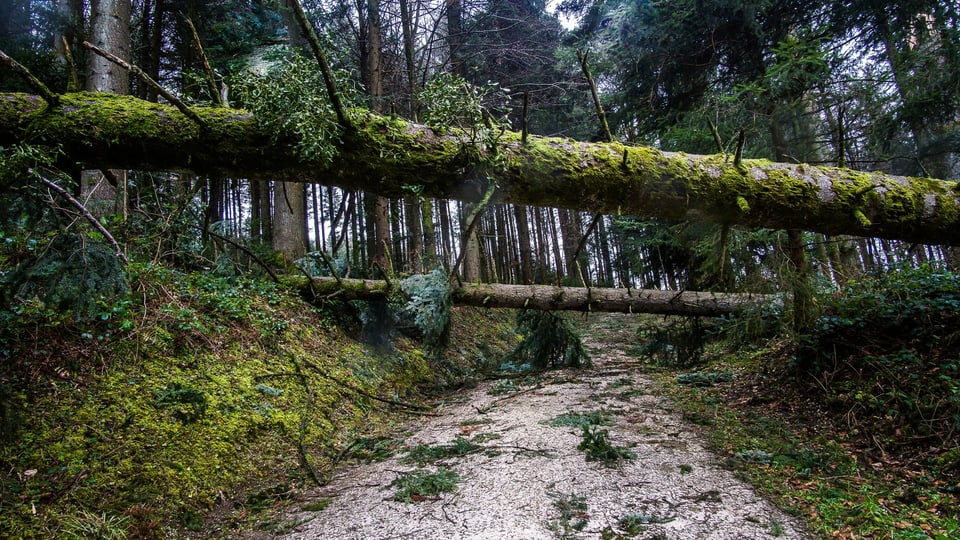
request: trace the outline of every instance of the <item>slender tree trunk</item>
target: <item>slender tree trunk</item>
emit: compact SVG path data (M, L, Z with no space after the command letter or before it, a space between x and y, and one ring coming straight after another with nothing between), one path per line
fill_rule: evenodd
M421 204L421 214L422 218L424 243L423 248L423 258L426 268L429 269L437 265L437 236L434 224L433 213L433 204L429 199L423 198Z
M416 96L417 91L415 54L413 24L409 7L409 0L400 0L400 9L404 51L409 99L409 113L411 121L418 122L418 106Z
M576 252L582 235L582 229L579 211L561 208L558 212L564 255L564 263L567 270L567 283L576 286L585 286L584 279L588 271L585 259Z
M462 48L464 37L462 22L462 4L461 0L444 0L445 2L447 21L447 41L449 49L449 64L451 73L462 75L463 68L461 58Z
M308 248L306 209L306 192L304 187L291 182L276 181L273 205L271 239L273 249L282 255L287 261L293 261L303 257ZM294 16L289 0L280 0L280 11L282 20L287 32L289 47L305 53L308 49L308 44L299 24ZM261 212L261 218L266 215Z
M519 283L524 284L529 284L533 283L533 269L532 258L531 235L528 222L526 206L518 205L513 205L514 214L517 227L517 233L519 249L520 266Z
M613 287L615 284L614 270L612 262L611 247L606 228L606 224L607 218L602 218L599 223L596 231L598 243L604 269L602 286L607 287Z
M555 217L554 212L560 211L548 208L546 211L547 216L549 216L550 235L556 271L557 282L560 282L567 274L565 271L564 261L563 252L560 245L560 235L558 234L557 225L558 217Z
M324 218L322 199L321 186L312 183L311 187L313 211L313 217L315 240L315 250L326 252L326 234L323 226Z
M449 268L452 266L452 242L453 234L451 228L452 226L449 211L449 202L445 200L440 201L439 211L440 223L441 259L444 267Z
M538 246L537 255L537 270L534 279L534 283L544 283L548 281L547 276L549 272L549 248L547 240L546 222L544 216L544 209L535 206L534 211L534 224L537 233L536 237Z
M481 278L481 258L479 241L479 237L482 227L480 223L468 238L461 237L461 249L465 251L462 264L462 270L461 275L463 280L467 282L478 282ZM467 217L472 213L475 203L464 205L460 205L461 210L460 214L461 234L465 233L470 224L466 222Z
M406 231L408 238L408 249L406 259L407 263L406 268L408 272L419 273L424 271L424 258L423 237L420 201L414 197L408 197L404 199L405 205L405 213Z

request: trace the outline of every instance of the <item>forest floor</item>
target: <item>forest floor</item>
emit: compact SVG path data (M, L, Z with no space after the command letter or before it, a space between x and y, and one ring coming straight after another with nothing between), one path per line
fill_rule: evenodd
M424 416L409 424L396 438L370 439L355 447L355 462L336 471L328 484L304 495L285 517L288 539L484 538L503 539L574 538L697 538L701 539L810 538L801 522L775 508L720 463L694 425L685 422L649 376L624 351L636 339L634 318L603 315L583 338L594 364L590 369L552 371L533 377L498 379L449 397L433 416Z

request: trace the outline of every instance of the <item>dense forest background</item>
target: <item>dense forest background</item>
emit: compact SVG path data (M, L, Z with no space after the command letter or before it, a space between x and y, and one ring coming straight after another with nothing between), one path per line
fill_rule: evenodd
M671 355L675 364L695 363L722 326L737 348L755 347L758 339L786 343L776 365L861 417L864 438L874 428L898 440L896 448L936 447L937 470L956 475L960 403L954 324L960 300L960 255L954 247L792 230L769 230L509 204L484 205L426 198L415 183L403 199L324 185L155 171L57 169L55 140L46 148L18 145L0 148L0 325L0 417L8 450L16 446L23 421L14 405L34 402L47 377L69 379L65 373L107 368L101 350L140 327L153 306L170 331L154 343L183 355L210 346L212 313L257 323L263 341L290 330L258 318L255 302L277 308L285 302L268 283L271 274L378 278L455 273L459 281L779 294L783 301L716 327L696 319L661 327L643 336L649 355ZM950 180L960 179L960 7L948 1L807 1L459 0L306 0L300 4L334 71L344 104L429 125L493 148L504 129L591 141L617 141L694 154L723 154ZM295 133L302 157L332 159L337 139L336 113L292 0L0 0L0 50L24 65L57 94L82 90L132 95L147 101L168 102L157 89L94 53L85 41L127 60L186 104L246 108L280 141ZM90 473L68 473L68 456L63 468L6 480L4 505L26 516L32 503L58 500ZM185 386L169 386L151 398L156 409L169 397L185 424L202 415L207 403ZM0 93L37 91L12 69L0 69ZM5 463L34 463L33 449L7 452ZM356 315L363 322L384 318L374 307ZM327 306L323 321L350 318ZM202 305L163 304L182 295ZM53 356L71 357L63 372ZM197 516L177 517L188 529ZM302 435L297 451L306 462Z
M769 4L585 2L365 2L305 3L352 104L437 125L472 127L482 113L518 131L526 116L530 133L648 144L670 151L733 154L739 145L744 156L950 179L957 178L957 9L937 1L895 6L844 2ZM779 231L752 231L624 216L595 216L571 210L497 205L486 209L470 238L462 238L471 205L421 198L412 184L409 197L391 200L326 186L134 172L126 179L114 175L82 192L89 207L96 203L126 227L179 226L176 254L223 265L245 264L229 241L276 251L292 262L322 251L356 275L372 276L387 268L406 273L453 266L461 251L463 280L511 283L560 283L676 289L777 291L803 255L813 277L828 288L867 271L906 262L951 262L950 249L883 240ZM0 46L59 91L76 88L126 93L157 101L158 91L79 45L85 39L123 56L188 103L220 103L251 108L281 131L298 122L297 116L328 111L319 73L290 55L310 53L288 7L268 3L204 2L87 3L5 1ZM577 51L584 52L610 127L609 135L600 127ZM7 90L28 90L7 70L2 81ZM167 208L182 208L173 221Z

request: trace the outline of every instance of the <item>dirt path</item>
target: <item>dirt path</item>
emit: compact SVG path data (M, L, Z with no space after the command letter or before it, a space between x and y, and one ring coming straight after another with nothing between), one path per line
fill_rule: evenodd
M594 360L594 369L556 372L504 394L495 393L512 383L485 383L441 411L442 415L425 421L405 443L410 449L418 444L451 447L458 437L482 446L479 450L464 444L466 455L439 459L422 465L398 461L406 451L384 461L342 469L330 484L314 493L315 500L333 498L324 510L293 514L290 519L303 521L286 539L467 539L632 538L705 539L808 538L799 523L762 500L749 487L722 468L697 435L681 421L644 375L635 371L617 346L628 341L608 332L602 342L583 339ZM406 503L393 500L398 487L390 485L403 473L420 469L432 472L448 468L460 476L455 491ZM577 419L606 420L606 424L589 429L608 431L610 446L628 449L636 458L619 460L610 466L585 459L586 453L578 449L584 435Z

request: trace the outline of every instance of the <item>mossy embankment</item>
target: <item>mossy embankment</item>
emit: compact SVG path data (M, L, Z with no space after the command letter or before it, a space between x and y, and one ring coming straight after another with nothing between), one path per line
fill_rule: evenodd
M220 279L198 274L185 274L158 267L140 267L130 275L131 293L128 299L104 308L100 323L85 328L41 310L20 312L17 335L6 334L7 362L0 371L6 429L0 460L0 537L30 538L83 536L152 538L229 536L230 527L257 527L258 513L331 471L341 450L357 437L393 426L428 402L428 390L467 377L496 354L496 342L509 338L511 325L477 310L456 310L448 365L439 366L425 356L414 339L396 338L384 347L362 344L358 320L348 304L307 305L293 293L266 282Z

